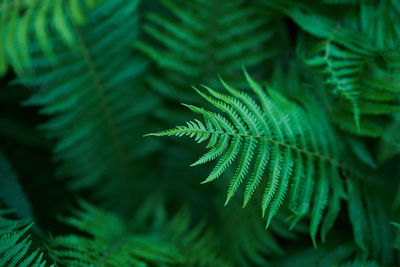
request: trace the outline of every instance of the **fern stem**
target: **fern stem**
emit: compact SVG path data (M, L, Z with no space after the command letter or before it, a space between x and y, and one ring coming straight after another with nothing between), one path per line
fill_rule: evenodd
M337 160L328 156L320 154L319 153L303 149L296 146L263 136L257 135L253 135L236 133L228 132L208 131L202 130L194 130L192 129L189 131L194 132L200 133L202 134L207 133L212 135L213 134L224 135L240 137L262 139L274 144L297 151L304 154L314 157L317 157L321 159L331 163L333 165L348 171L352 172L350 168Z
M117 130L114 122L113 115L111 111L110 105L105 95L105 90L97 71L89 51L78 29L74 23L72 23L75 32L84 58L87 65L88 69L91 74L92 80L97 93L100 97L102 106L104 111L104 115L108 126L110 130L119 156L123 162L126 154L123 148L123 146L120 140L120 135Z

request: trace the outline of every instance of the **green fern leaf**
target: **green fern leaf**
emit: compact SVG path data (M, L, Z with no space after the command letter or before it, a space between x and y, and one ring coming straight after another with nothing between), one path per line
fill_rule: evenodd
M209 142L215 146L207 146L210 150L194 164L202 164L219 158L214 168L203 183L209 182L218 178L239 158L235 173L231 179L225 204L229 202L245 179L249 176L244 195L244 206L246 205L265 175L267 183L262 198L262 215L268 214L267 227L286 198L288 191L290 196L290 206L294 215L294 223L307 214L312 204L310 232L314 242L318 228L323 218L324 210L329 200L333 198L334 205L328 212L329 216L324 223L324 235L332 226L338 211L343 194L338 169L343 165L337 161L339 153L333 131L329 127L319 109L315 108L303 109L271 89L268 90L269 95L245 72L246 78L258 102L245 92L238 91L221 80L223 85L230 95L217 92L206 86L202 86L210 95L204 93L195 88L202 97L219 110L225 113L227 117L201 108L187 105L189 109L204 116L204 124L197 120L188 122L186 126L179 126L173 129L149 135L158 136L189 136L200 142L213 139Z
M0 51L0 76L4 74L7 70L8 64L11 64L16 72L20 74L34 66L30 53L31 49L30 42L37 42L40 48L52 63L56 60L52 46L51 34L57 34L69 47L74 47L77 43L77 39L74 30L75 25L82 25L86 22L85 12L101 5L104 0L50 0L32 1L10 0L2 0L0 3L0 38L1 42Z
M400 90L398 76L400 72L399 65L398 43L400 39L400 33L394 29L400 25L399 14L395 2L377 2L373 4L359 3L360 13L359 17L354 16L349 20L340 21L333 15L328 17L323 13L323 9L307 2L301 3L290 1L282 2L274 0L264 0L266 4L276 8L287 15L306 32L318 38L301 38L298 47L298 52L306 64L316 69L324 76L326 88L339 97L333 107L334 120L341 129L358 135L376 137L383 134L383 127L379 125L382 120L381 116L391 117L394 112L398 112L399 104L396 96ZM388 17L396 18L389 24Z
M76 46L71 49L53 35L53 48L57 49L58 61L57 65L50 65L46 57L41 53L37 43L31 44L34 55L32 60L35 67L34 73L23 75L19 79L23 84L36 89L34 94L26 101L24 105L34 105L42 107L41 112L51 118L40 127L50 138L58 140L54 150L56 160L62 163L57 175L61 177L73 177L70 184L72 189L86 188L103 181L105 192L97 192L101 195L114 191L113 187L118 185L127 188L127 184L132 182L132 168L142 165L133 163L141 157L158 149L160 144L152 142L139 142L139 128L143 131L147 127L145 115L159 103L159 98L146 92L140 78L147 66L147 61L137 56L131 56L132 46L138 35L138 1L108 0L85 14L86 20L85 26L73 28L73 33L77 40Z
M228 82L241 88L246 85L236 77L243 64L250 67L257 66L277 52L267 45L275 35L274 31L266 30L267 20L258 13L257 9L242 0L236 0L227 2L221 1L198 1L194 4L181 0L177 1L163 0L163 4L169 12L170 17L152 13L148 17L148 22L144 27L144 31L151 39L146 42L138 42L135 46L151 59L157 66L157 70L148 78L148 82L155 91L169 99L181 102L196 101L194 92L188 89L187 84L207 83L214 88L220 85L214 75L219 70Z
M391 246L393 234L390 227L390 222L385 211L381 208L379 208L380 198L376 191L376 188L371 189L361 184L347 180L348 192L349 196L348 205L350 221L352 225L355 242L365 253L370 253L371 257L385 263L391 262L393 256Z
M115 214L104 211L84 201L80 201L81 209L74 212L74 216L63 218L65 223L85 233L85 235L72 235L54 237L49 241L50 253L55 262L69 266L122 266L126 265L139 266L153 265L158 266L169 266L173 265L188 266L228 266L225 262L216 256L213 250L211 232L206 232L201 224L191 228L189 213L182 211L172 218L166 217L166 211L159 201L151 200L144 203L138 212L134 221L130 224L125 223L120 217Z
M19 221L7 219L5 216L8 212L4 210L0 210L0 266L7 266L12 267L17 266L22 267L35 266L42 267L46 266L46 260L43 259L43 254L38 249L32 252L31 251L31 243L30 236L26 234L32 226L32 224L28 224L24 221Z

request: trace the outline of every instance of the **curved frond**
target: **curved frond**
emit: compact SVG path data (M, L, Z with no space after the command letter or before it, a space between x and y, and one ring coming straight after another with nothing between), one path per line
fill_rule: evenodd
M256 98L252 97L246 93L235 89L221 80L229 95L217 92L206 86L202 87L208 94L196 89L200 95L218 110L222 111L224 115L196 107L187 105L193 112L203 115L204 123L198 120L187 122L187 126L179 126L170 130L150 135L159 136L188 136L200 143L209 139L209 151L197 161L195 165L217 160L216 165L203 183L210 182L218 178L236 161L236 171L231 180L226 201L227 204L240 187L245 182L244 207L261 183L265 181L266 185L262 195L262 214L267 216L267 227L282 204L289 197L289 206L293 213L295 222L311 212L310 233L315 243L317 231L323 221L324 235L332 226L340 209L340 200L343 196L343 189L338 171L343 165L338 161L339 153L337 141L324 116L311 108L305 110L270 88L267 93L245 72L247 81ZM328 211L324 213L329 200L331 202Z
M264 0L269 5L275 7L286 14L306 32L317 38L307 38L306 45L301 40L298 51L306 64L316 69L322 74L327 89L334 95L338 97L331 111L333 119L341 129L357 135L375 137L381 136L385 128L382 122L394 113L399 111L399 104L398 95L400 91L398 76L400 72L400 55L398 51L398 44L400 40L400 34L397 29L400 25L400 14L395 1L368 3L358 1L359 15L346 20L339 20L335 15L327 16L324 12L324 5L318 6L306 2L302 3L295 3L291 1L281 2L274 0ZM347 8L342 12L350 12L351 8Z
M237 78L242 64L251 67L259 65L277 52L268 45L275 35L273 30L268 29L268 21L265 17L260 15L255 6L249 5L244 0L222 1L212 1L204 0L198 1L194 4L183 0L174 1L168 0L162 0L163 4L170 13L169 17L157 14L150 14L147 18L149 22L143 26L144 31L151 39L147 42L139 42L136 46L158 66L160 73L156 71L147 79L150 86L160 94L176 101L185 102L195 100L195 92L186 86L189 84L206 83L214 87L219 86L215 73L220 72L227 81L241 87L246 86Z

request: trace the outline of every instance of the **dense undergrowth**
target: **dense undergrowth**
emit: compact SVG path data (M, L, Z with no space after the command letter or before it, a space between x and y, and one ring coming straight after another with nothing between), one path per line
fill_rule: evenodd
M400 199L400 104L400 2L396 0L284 0L39 0L0 0L0 266L399 266L398 235Z

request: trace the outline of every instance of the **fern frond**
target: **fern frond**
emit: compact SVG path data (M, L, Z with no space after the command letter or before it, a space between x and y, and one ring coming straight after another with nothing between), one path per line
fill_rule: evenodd
M318 38L310 43L314 45L300 44L298 49L306 64L318 70L324 77L327 88L335 95L339 97L332 111L334 120L341 129L358 135L376 137L382 135L385 128L379 125L383 115L389 118L395 112L400 111L397 96L400 91L398 76L400 72L399 55L397 51L400 35L394 28L400 26L399 14L390 1L373 4L360 3L361 15L352 20L338 20L334 15L328 16L323 13L323 9L307 2L297 3L290 1L284 3L273 0L263 1L280 10L286 14L306 32ZM389 22L388 17L394 17L393 22Z
M338 119L339 125L342 129L349 130L356 134L366 135L375 137L382 134L382 130L377 132L372 130L360 122L360 116L372 116L391 114L399 111L396 95L398 90L388 83L389 77L376 78L377 67L369 63L377 60L377 53L371 52L359 53L355 51L350 51L333 44L329 39L315 46L309 54L305 56L305 63L320 70L322 74L326 77L325 83L332 88L332 93L343 96L348 102L339 102L335 104L334 117ZM345 119L339 116L346 116L344 110L348 110L347 114L353 113L353 120L356 124L356 129L352 130L352 126L349 127L343 126L348 124ZM386 93L387 99L380 99L371 94L382 90Z
M0 39L1 43L0 50L0 76L5 73L9 64L11 64L16 72L20 74L25 70L34 67L30 53L31 51L30 42L37 42L39 47L52 62L56 60L51 36L55 34L61 38L64 43L71 47L77 45L77 39L73 29L77 25L83 25L86 20L85 14L90 10L101 4L104 0L35 0L31 1L23 0L2 0L0 3Z
M284 256L286 252L279 242L279 237L283 237L289 240L295 240L299 236L293 231L289 231L285 226L289 225L285 220L286 218L284 214L279 213L271 224L267 231L263 222L259 218L259 213L258 206L251 203L244 209L240 209L240 202L235 199L233 199L229 206L225 206L219 205L216 214L210 222L218 231L218 247L222 248L221 250L225 258L229 258L234 265L246 267L255 266L270 266L273 255ZM225 196L220 193L213 201L220 204ZM237 229L242 229L240 233L237 233Z
M131 224L127 224L115 214L106 212L81 200L81 210L75 211L73 217L64 218L64 222L84 233L84 235L72 235L54 237L49 241L50 253L55 262L69 266L145 266L149 265L160 266L226 266L226 264L215 255L210 240L210 233L205 233L203 228L200 224L191 229L190 224L190 218L186 212L179 213L171 219L167 218L165 209L158 203L144 204L138 212L136 219Z
M320 110L310 108L306 110L271 89L267 93L245 72L247 81L253 93L257 96L256 100L246 93L237 90L220 80L230 95L217 92L206 86L202 87L210 94L206 94L195 88L201 96L217 109L225 113L226 116L193 106L187 105L193 112L204 116L204 123L197 120L188 122L186 126L179 126L173 129L149 135L158 136L182 136L186 135L193 138L198 142L209 140L209 151L200 158L194 165L201 164L217 159L217 164L203 183L210 182L218 178L239 158L235 173L230 182L226 203L231 199L244 181L249 176L245 190L243 207L245 207L265 175L267 184L262 195L262 210L263 216L267 215L267 227L278 210L289 194L291 200L289 204L294 215L295 221L308 214L311 208L311 217L310 232L314 242L329 199L333 198L334 204L330 205L324 224L324 234L331 227L339 211L340 200L343 196L341 183L338 171L342 164L338 161L339 153L338 142Z
M149 77L148 82L153 89L170 99L183 102L196 100L194 91L187 87L188 84L207 83L214 87L219 84L215 77L215 73L220 72L228 82L240 87L244 85L237 77L242 65L250 67L257 66L273 55L276 51L268 46L274 35L274 31L267 28L268 20L258 14L256 7L246 4L244 0L224 1L198 1L194 4L182 0L176 1L165 0L161 1L171 14L170 18L156 14L149 14L148 23L144 25L144 30L154 43L146 42L139 42L136 46L158 66L161 73L156 72Z
M377 188L371 189L360 183L347 179L348 201L348 208L350 221L353 229L354 238L356 243L366 254L369 253L370 257L377 260L382 263L387 264L391 262L393 257L391 245L393 240L393 235L390 224L390 221L384 209L380 198L376 191Z
M143 90L140 77L148 64L143 58L131 56L131 47L138 34L138 1L108 0L87 14L87 19L84 27L73 26L73 31L77 41L76 47L72 49L66 46L55 36L54 40L59 62L55 65L49 65L47 59L40 51L36 42L31 45L34 52L33 62L36 72L19 77L22 83L37 90L24 104L42 106L41 113L51 117L41 128L49 137L58 140L54 150L56 160L62 163L58 176L76 178L70 184L72 188L90 187L101 180L107 183L116 182L116 176L126 180L115 183L125 187L131 180L133 161L138 158L157 149L159 144L152 142L139 142L139 126L146 128L145 121L146 115L158 102L157 98Z
M22 218L27 219L32 219L33 217L31 207L29 202L25 194L22 189L17 177L17 175L8 161L0 149L0 198L3 199L6 205L13 210L14 213Z
M8 213L4 210L0 210L0 266L7 266L12 267L16 266L21 267L35 266L42 267L47 266L46 261L43 256L43 253L38 249L32 252L31 247L32 242L29 235L27 234L32 225L25 222L26 221L10 220L4 216Z

